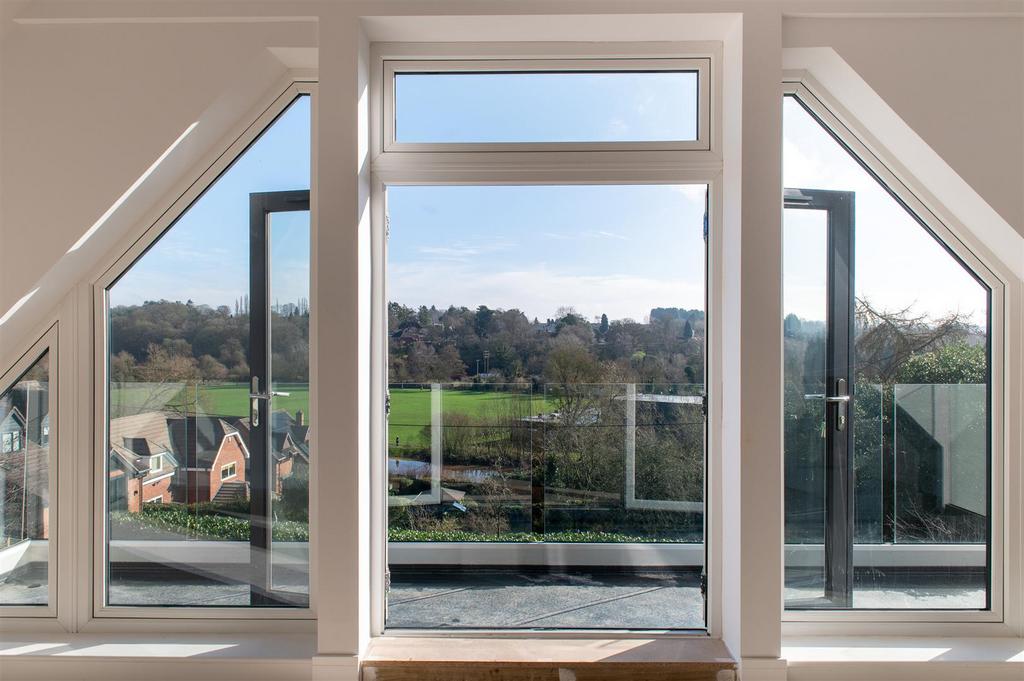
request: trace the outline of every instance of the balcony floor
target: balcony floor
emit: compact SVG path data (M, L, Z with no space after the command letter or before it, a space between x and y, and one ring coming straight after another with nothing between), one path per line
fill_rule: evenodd
M403 568L392 572L387 625L392 628L601 628L613 621L617 627L643 629L691 629L704 627L703 607L697 571L575 570L553 573L513 568L505 569L442 570Z

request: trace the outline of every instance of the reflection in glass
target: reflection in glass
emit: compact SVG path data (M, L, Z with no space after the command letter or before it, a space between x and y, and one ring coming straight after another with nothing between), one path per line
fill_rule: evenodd
M704 625L700 580L703 563L704 483L704 186L401 187L388 187L390 228L388 273L389 415L387 434L390 586L386 626L393 628L698 628Z
M50 443L57 433L50 419L49 371L48 350L31 367L0 395L0 605L47 605L49 577L48 547L50 535L49 490L49 465Z
M784 400L786 591L787 605L825 598L824 558L827 456L825 435L826 409L826 320L828 301L827 278L827 214L821 210L787 208L784 212L784 285L783 289L784 329Z

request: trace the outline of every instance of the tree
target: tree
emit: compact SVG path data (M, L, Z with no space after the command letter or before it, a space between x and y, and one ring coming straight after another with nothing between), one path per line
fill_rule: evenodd
M915 355L934 351L953 341L964 339L970 331L964 316L955 312L934 321L923 315L912 313L910 308L894 311L879 310L863 299L858 299L856 313L858 332L856 342L856 360L858 381L865 380L875 383L891 384L896 382L896 377L905 363Z
M487 336L491 322L494 315L494 311L483 305L477 308L474 321L474 328L478 336L482 337Z
M902 383L919 384L981 384L987 382L987 359L985 346L980 344L972 346L962 341L958 341L931 352L911 356L898 369L897 380Z
M694 334L693 326L689 320L687 320L684 325L682 335L683 340L689 340L693 338Z
M599 330L602 337L608 332L609 326L609 322L607 314L602 313L600 321L600 325Z
M218 381L223 380L228 377L228 372L227 367L209 354L200 356L198 363L198 367L202 378L207 381L214 380Z

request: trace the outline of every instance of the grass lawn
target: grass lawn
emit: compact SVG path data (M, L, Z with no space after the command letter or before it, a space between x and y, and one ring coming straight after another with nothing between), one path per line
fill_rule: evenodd
M246 417L249 413L248 385L228 382L227 384L202 384L185 388L175 385L128 384L111 389L111 412L114 417L170 407L176 411L180 410L183 404L195 404L195 394L186 400L185 390L194 391L198 388L201 412L213 415ZM288 396L274 397L273 410L286 410L292 414L301 409L308 417L309 411L309 384L280 384L275 387L278 392L289 392Z
M445 413L460 413L475 417L512 412L532 415L551 412L556 408L554 401L540 396L518 393L487 390L444 390L442 398L442 407ZM430 424L431 392L428 388L396 388L391 390L391 411L389 427L389 443L393 444L396 436L400 438L402 444L429 447L429 442L422 434L423 427ZM137 413L141 410L157 410L173 404L178 410L186 402L182 387L170 385L127 384L113 389L110 397L113 416ZM248 386L244 384L199 384L200 409L213 416L248 416ZM280 392L288 392L289 396L275 397L273 403L274 410L283 409L292 414L301 409L305 414L309 415L309 389L307 384L282 384L275 387ZM193 395L188 403L195 404Z
M445 390L442 394L442 410L447 413L460 413L476 417L497 413L507 413L511 408L522 409L523 415L545 413L555 410L554 402L541 396L532 396L528 394L485 390ZM428 448L430 442L423 436L422 429L431 423L431 391L427 388L395 388L390 390L391 398L391 411L389 421L389 444L393 445L397 436L403 445L417 444Z

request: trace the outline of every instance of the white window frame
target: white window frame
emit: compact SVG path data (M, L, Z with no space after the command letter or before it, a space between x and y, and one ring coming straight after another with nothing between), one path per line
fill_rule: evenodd
M384 60L383 88L384 108L382 125L384 152L424 152L541 151L592 151L629 149L636 150L708 150L711 146L709 133L711 113L709 90L711 60L709 56L700 58L674 58L668 57L641 59L515 59L511 58L467 60L441 59ZM697 139L687 140L592 142L504 142L482 143L449 142L427 143L400 142L395 139L395 75L407 73L480 73L528 72L542 73L594 72L691 72L697 75L696 129Z
M107 565L106 518L107 505L105 469L107 446L108 324L107 289L143 255L174 223L297 98L304 95L311 97L311 208L316 202L317 128L316 101L318 88L315 78L289 75L261 104L259 114L250 122L245 122L227 138L219 151L205 160L196 172L176 185L155 222L141 225L128 240L129 246L114 251L90 279L91 313L86 321L93 329L92 367L96 370L86 384L92 392L82 397L95 405L91 419L92 474L88 489L83 491L78 508L84 517L92 518L91 582L80 586L80 590L89 593L79 625L91 631L121 631L126 621L133 627L140 625L167 628L169 620L180 620L184 631L191 631L195 620L235 620L246 631L292 632L315 630L315 560L310 559L310 605L305 608L226 607L222 608L109 605L105 602ZM315 373L311 373L310 412L316 413ZM315 336L310 336L310 363L315 367L316 347ZM316 214L315 209L311 213L311 240L315 244ZM315 456L310 463L310 480L315 479L317 464ZM315 299L315 277L311 271L311 298ZM315 545L315 530L311 523L310 546ZM310 519L315 516L311 499Z
M237 467L235 462L231 462L231 463L221 466L220 473L220 481L222 482L228 480L232 478L237 477ZM224 474L230 469L230 474L226 475Z
M709 217L707 247L706 296L709 321L706 343L706 386L722 385L723 336L721 330L723 275L717 264L722 262L723 159L721 146L722 44L717 42L596 44L545 43L431 44L376 43L371 45L370 74L371 204L371 296L372 300L371 357L371 560L370 635L385 634L385 575L387 568L387 449L384 398L387 389L386 190L388 185L643 184L703 184L709 188ZM656 143L654 147L628 142L604 143L583 148L563 145L472 145L446 144L427 149L385 144L387 121L393 119L393 110L385 113L391 62L426 61L434 71L442 61L448 70L457 68L479 70L480 60L493 60L494 69L503 71L502 60L530 61L537 70L563 70L566 60L573 60L580 71L613 61L626 71L634 64L657 59L706 61L708 74L699 83L702 109L707 111L706 123L697 129L707 148L673 148L672 144ZM705 558L708 581L706 631L712 636L722 636L721 549L721 400L711 399L706 428ZM430 636L464 635L468 632L430 629ZM387 630L388 635L424 634L413 630ZM565 636L565 632L529 632L531 636ZM499 630L489 635L514 636L515 630ZM689 636L693 632L673 632L668 635ZM605 631L585 635L608 636ZM641 635L619 631L615 635Z
M1021 577L1007 561L1019 554L1021 519L1013 510L1020 508L1021 494L1012 484L1007 451L1020 452L1019 426L1013 425L1012 413L1019 413L1019 402L1009 387L1020 384L1020 366L1009 357L1009 329L1020 327L1018 295L1011 285L1013 274L948 211L924 190L851 114L806 72L786 73L781 95L795 97L842 144L955 255L990 288L991 398L991 610L810 610L798 611L782 609L784 636L820 634L961 635L1004 635L1014 631L1020 614L1012 601L1020 595ZM963 625L971 625L971 634Z
M18 618L57 618L59 609L60 586L62 570L59 565L59 516L58 477L61 473L58 468L58 448L62 439L61 430L58 426L57 438L50 438L47 455L49 507L47 551L48 572L46 605L0 605L0 622L8 620L16 627ZM27 370L46 354L48 359L48 412L54 423L58 417L59 373L58 325L54 322L34 344L11 365L10 369L0 376L0 395L11 388Z

